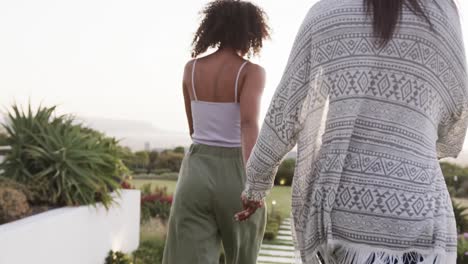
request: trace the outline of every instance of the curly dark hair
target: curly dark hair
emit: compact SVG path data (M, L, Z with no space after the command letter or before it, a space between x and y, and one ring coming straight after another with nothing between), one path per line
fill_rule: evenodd
M207 5L200 14L204 17L193 39L193 43L192 57L196 57L211 48L223 48L227 47L232 48L243 56L247 54L258 54L263 46L263 40L270 38L270 29L267 23L267 17L265 12L259 7L247 1L235 0L215 0Z

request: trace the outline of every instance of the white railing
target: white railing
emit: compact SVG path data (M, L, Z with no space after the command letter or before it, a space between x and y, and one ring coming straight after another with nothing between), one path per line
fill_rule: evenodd
M1 152L5 153L9 151L10 149L10 147L8 146L0 146L0 153L3 153Z
M10 151L10 147L6 146L0 146L0 163L2 163L4 159L4 156Z

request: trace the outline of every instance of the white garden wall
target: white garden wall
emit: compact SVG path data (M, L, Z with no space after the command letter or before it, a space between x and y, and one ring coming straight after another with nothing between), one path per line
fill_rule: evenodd
M121 193L121 197L116 199L117 204L111 207L108 212L101 204L97 208L91 207L82 207L58 209L0 226L0 264L103 264L107 254L111 249L128 253L137 249L139 245L140 219L140 191L126 190Z
M10 152L10 147L2 146L0 146L0 162L1 164L4 160L4 156L9 150Z

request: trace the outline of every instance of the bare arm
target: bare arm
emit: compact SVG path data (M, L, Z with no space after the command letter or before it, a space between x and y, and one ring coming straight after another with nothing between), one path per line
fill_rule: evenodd
M190 134L191 138L194 132L191 106L191 100L189 90L188 90L190 86L186 84L188 79L189 81L190 77L191 67L193 64L189 62L186 66L184 71L183 86L183 91L185 107L187 119L189 127Z
M248 72L245 78L240 99L241 125L242 148L243 152L244 164L246 164L249 158L258 136L259 132L259 121L261 98L265 84L265 72L263 68L257 65L249 64Z

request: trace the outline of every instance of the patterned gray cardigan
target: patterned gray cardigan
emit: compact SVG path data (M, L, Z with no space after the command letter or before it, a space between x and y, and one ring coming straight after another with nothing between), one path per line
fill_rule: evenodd
M393 39L385 46L373 35L371 20L365 13L362 0L322 0L312 8L305 19L296 39L282 80L272 101L258 140L247 166L247 185L244 193L251 200L262 200L272 187L276 170L284 156L297 144L298 154L292 193L292 203L296 246L304 263L317 263L317 251L322 254L328 263L351 264L376 263L403 264L405 259L413 258L415 263L440 264L455 263L457 235L451 202L438 161L439 158L457 156L463 145L467 124L467 75L464 49L459 18L456 7L451 0L425 0L425 8L431 23L405 8Z

